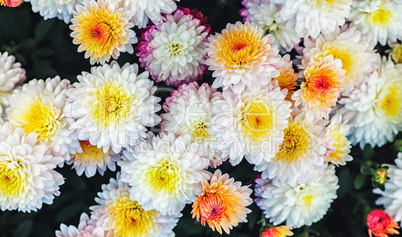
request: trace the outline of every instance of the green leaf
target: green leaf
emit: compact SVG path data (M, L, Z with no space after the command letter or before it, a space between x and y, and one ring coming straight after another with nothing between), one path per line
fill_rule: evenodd
M35 30L35 38L36 42L39 42L43 40L49 33L51 29L57 20L58 19L53 19L49 20L41 20L38 24Z
M32 230L33 225L33 221L30 219L27 220L23 222L15 229L13 233L13 237L28 237L30 234Z
M363 157L366 159L370 159L374 153L374 151L371 146L372 145L366 144L363 151Z
M353 183L351 182L353 179L353 178L349 169L347 168L349 167L340 167L339 174L338 173L339 180L339 184L340 188L338 190L338 194L339 198L344 198L353 188Z
M366 166L362 166L360 169L360 172L365 175L372 175L374 170L370 167Z
M356 177L354 185L355 189L360 189L363 185L365 181L367 176L362 174L358 174L360 175L356 175L358 176Z

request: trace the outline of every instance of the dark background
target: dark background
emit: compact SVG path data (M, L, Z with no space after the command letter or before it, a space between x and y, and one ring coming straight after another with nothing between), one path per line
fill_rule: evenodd
M71 31L63 21L56 19L44 21L40 15L32 12L30 3L23 3L21 7L15 8L0 7L0 52L6 51L15 56L26 70L28 81L34 78L44 79L58 75L74 82L77 76L83 71L89 71L91 66L88 60L84 59L83 53L77 53L78 46L72 44ZM372 150L369 146L362 151L358 148L353 148L352 153L354 160L345 166L336 168L340 186L338 196L321 222L294 231L296 236L368 236L365 217L368 211L375 208L374 202L377 197L372 193L371 176L360 174L361 166L374 168L377 163L392 163L397 153L391 143L379 149ZM79 217L82 212L89 212L89 206L95 205L94 199L102 184L108 183L110 177L115 177L115 172L107 171L103 177L98 174L91 178L77 176L71 166L65 165L63 169L57 169L65 178L65 184L61 186L61 195L55 198L53 205L45 205L38 212L28 213L22 213L15 211L0 212L0 237L55 236L55 230L59 230L61 223L78 226ZM198 8L204 15L208 16L208 21L212 28L211 33L218 32L225 28L227 23L234 23L242 19L238 12L242 7L240 0L222 0L218 1L206 0L183 0L177 5L192 8ZM174 230L177 236L220 236L210 230L191 218L191 205L187 205L183 212L183 216ZM252 213L248 215L248 223L240 224L231 232L230 236L246 237L251 236L258 236L261 226L258 222L262 217L262 213L254 203L250 207ZM253 189L254 179L257 174L247 162L243 161L240 165L233 167L227 162L219 168L245 185L250 185ZM126 62L138 63L138 58L134 55L123 53L118 60L121 66ZM166 89L159 91L156 95L162 97L162 101L169 95L168 91L175 88L165 86L162 82L156 85ZM211 83L213 80L209 74L204 77L203 81ZM293 58L296 53L292 52Z

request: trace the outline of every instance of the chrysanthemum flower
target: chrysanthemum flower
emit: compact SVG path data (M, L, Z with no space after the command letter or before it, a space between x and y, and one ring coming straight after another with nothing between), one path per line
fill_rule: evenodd
M376 237L388 237L388 235L399 234L399 232L395 229L399 229L399 227L397 223L393 221L389 215L387 213L380 209L376 209L372 211L367 215L367 223L369 236L372 237L373 235Z
M287 126L291 110L291 103L285 99L288 90L282 90L278 85L277 81L275 79L264 88L256 91L247 90L240 94L236 94L230 89L223 91L223 99L217 101L213 107L213 112L216 114L212 120L212 124L211 133L215 135L218 139L218 149L222 149L222 157L229 157L231 164L236 165L245 157L251 164L260 164L263 160L268 161L274 156L283 140L284 135L283 131Z
M33 12L38 13L42 16L45 20L50 19L57 17L58 19L63 20L66 24L70 23L71 19L73 16L73 12L76 6L83 3L83 0L24 0L31 3ZM13 0L16 2L23 2L20 0Z
M62 158L52 156L46 146L37 144L37 133L32 133L26 134L21 127L13 129L9 123L4 123L0 118L0 207L2 211L9 210L16 210L24 212L36 211L42 207L42 203L52 204L54 196L59 196L59 186L64 183L63 176L54 170L59 163L63 162Z
M342 26L345 22L345 18L349 15L353 0L335 0L325 1L317 0L319 1L303 0L272 0L272 2L279 4L284 5L280 12L282 20L286 21L286 29L294 29L299 37L306 37L310 36L315 39L319 33L327 34L335 31L338 26Z
M69 165L73 164L73 167L76 171L79 176L80 176L85 172L86 177L91 177L95 175L97 170L102 176L108 167L111 171L116 171L116 162L120 160L120 156L116 154L110 149L104 153L102 148L98 148L97 146L91 145L89 141L79 141L81 146L82 152L78 152L72 155L70 160L66 163Z
M167 84L177 86L181 84L201 79L206 68L205 62L207 37L209 34L210 27L205 23L206 19L196 10L191 11L186 8L177 10L173 15L168 15L164 17L162 22L156 25L150 26L142 35L139 42L137 55L142 67L149 71L152 78L157 82L163 81Z
M6 108L9 107L9 98L13 90L16 86L24 81L26 77L25 74L25 70L21 68L21 64L19 62L15 62L15 57L7 53L9 52L0 53L0 117L4 117Z
M385 45L389 42L396 42L397 39L402 39L402 15L400 14L402 11L402 5L387 1L375 0L365 0L361 1L354 1L351 12L349 17L354 23L363 33L368 35L369 39L376 43L378 41L381 45Z
M15 90L10 98L10 108L7 109L7 115L11 125L15 127L22 127L26 133L36 132L38 136L38 142L45 145L51 149L53 156L60 156L67 160L71 159L69 155L81 151L77 136L70 128L70 124L73 122L71 118L67 118L65 114L66 112L65 105L67 90L70 85L70 81L66 79L61 80L57 75L55 78L49 78L45 81L41 79L39 80L34 79L23 85L22 88Z
M384 191L378 188L377 188L372 191L376 194L382 195L375 201L376 205L383 205L386 213L388 213L395 222L399 222L402 221L402 196L399 194L402 189L402 182L399 181L402 180L402 153L400 152L395 160L395 165L391 164L384 164L389 167L387 171L387 175L389 179L386 181L384 187L385 187Z
M311 61L320 61L325 57L331 55L336 59L340 59L342 62L342 69L345 70L344 89L343 94L347 93L355 87L359 86L370 74L378 68L379 61L374 50L375 44L369 41L365 35L352 24L346 24L341 28L337 28L333 33L325 34L319 34L317 38L313 38L309 37L305 39L302 51L302 65L300 65L300 69L306 69Z
M301 182L306 182L309 178L313 179L319 171L325 170L326 164L324 155L327 150L326 142L323 140L325 133L324 127L327 123L327 120L310 119L306 119L303 110L293 118L289 118L288 126L284 130L284 138L283 143L279 145L279 150L269 162L265 161L255 167L255 170L262 172L262 178L277 179L281 182L285 182L286 181L291 184L295 184L297 181Z
M383 145L387 142L393 141L394 137L402 128L402 79L400 76L402 73L402 64L395 65L391 60L387 60L383 58L380 68L369 77L367 82L363 83L360 87L351 92L350 96L343 98L338 102L341 104L339 111L343 118L350 126L349 138L353 145L359 143L362 150L365 144L369 144L373 147Z
M123 147L136 144L139 139L146 137L146 126L151 127L159 123L161 119L155 113L160 110L159 98L152 95L156 90L152 81L148 79L148 73L144 72L138 75L138 65L126 63L122 68L114 60L110 65L106 64L102 66L91 68L91 73L83 72L82 75L76 76L79 82L74 84L75 88L71 89L68 94L69 102L66 106L67 116L74 118L75 122L71 126L71 128L77 130L79 140L88 140L92 145L96 145L98 148L103 147L103 152L108 153L110 146L115 153L119 153Z
M90 58L91 64L98 63L104 64L104 63L109 61L112 56L116 60L122 52L135 53L131 44L137 43L137 39L134 31L129 29L135 25L129 21L133 13L132 11L123 9L118 2L114 2L111 0L86 0L81 6L80 4L76 6L76 11L72 20L72 25L70 25L70 29L72 30L71 37L73 37L73 43L79 45L78 52L82 52L85 51L85 58Z
M0 0L0 6L14 7L18 7L19 6L22 4L23 0Z
M211 175L206 169L210 162L204 154L197 143L192 143L189 135L176 137L173 133L160 133L157 137L151 136L148 142L141 144L132 151L127 150L123 152L125 161L117 163L122 167L122 180L130 184L130 195L131 199L135 200L146 210L157 210L164 214L174 214L180 212L186 204L193 202L202 191L201 182L204 179L209 179Z
M298 228L304 225L308 226L322 219L328 210L333 200L337 197L336 192L339 187L338 184L338 179L335 173L335 169L333 165L330 165L314 179L310 179L304 183L299 182L293 185L291 185L286 182L278 182L278 180L262 182L258 181L255 188L261 190L258 196L256 192L257 199L255 200L258 206L263 210L266 217L275 225L281 224L284 221L286 221L286 225L293 228Z
M60 230L55 231L56 237L87 237L103 237L105 236L105 232L102 227L98 226L96 226L96 222L94 220L90 219L88 215L86 213L82 213L80 217L80 221L78 227L78 228L74 226L70 225L71 226L67 226L64 224L60 224Z
M130 199L130 194L129 192L130 186L120 180L120 173L117 173L117 179L111 178L109 184L102 184L102 192L97 193L99 197L94 199L100 205L91 206L92 213L91 218L96 222L96 226L102 227L106 231L104 236L111 237L124 237L133 236L143 237L147 236L164 237L174 237L174 232L172 231L181 215L179 213L172 215L165 215L155 210L145 210L137 201ZM139 190L134 192L140 192Z
M391 52L389 54L395 63L402 63L402 44L398 43L393 43L391 44L392 48Z
M280 237L293 236L292 228L291 228L288 226L277 226L273 227L270 227L266 229L262 232L261 237Z
M283 58L283 65L278 69L280 73L281 74L277 77L276 77L271 80L277 80L279 85L281 89L287 89L288 93L285 99L293 103L295 102L291 99L291 97L295 91L297 83L298 75L299 74L295 73L292 65L292 61L290 59L290 55L286 54Z
M245 207L253 203L250 197L252 190L247 187L249 186L241 186L241 182L234 182L233 178L229 179L229 175L227 174L222 175L221 171L218 168L215 172L210 181L202 180L203 189L202 193L198 196L193 204L192 217L197 219L204 226L206 222L212 230L216 230L222 235L222 228L228 235L231 229L236 226L241 222L247 222L246 215L252 211Z
M252 90L258 90L261 86L265 86L269 83L271 78L279 76L278 68L281 62L278 56L278 48L271 46L275 38L271 35L263 36L263 29L258 30L257 26L248 22L244 24L238 21L235 25L228 24L221 34L217 34L213 36L209 37L209 42L207 45L208 58L206 62L210 70L214 70L213 75L216 78L212 86L216 88L223 86L223 91L233 85L233 90L236 94L240 94L246 85Z
M345 165L347 161L351 161L354 159L349 154L351 150L351 143L346 137L348 133L350 128L348 124L343 120L341 115L336 114L332 117L331 122L327 127L327 132L324 138L331 146L334 150L328 152L327 160L333 164L338 165Z
M324 118L328 119L331 111L331 107L335 106L339 96L342 91L343 80L345 79L345 70L342 69L342 61L338 59L334 60L332 54L319 61L311 61L304 72L305 82L302 82L300 89L292 95L292 99L295 100L295 106L301 105L306 107L306 118L309 119L315 116L318 119Z
M245 9L240 10L240 15L244 17L243 20L244 22L249 21L257 25L261 29L273 35L275 39L272 44L280 46L283 50L290 51L294 46L294 45L299 43L300 39L297 35L294 29L286 29L286 22L282 20L280 16L280 12L282 5L275 4L270 0L243 0L242 3Z
M163 107L166 113L161 114L162 120L161 127L164 132L172 132L178 136L187 134L191 136L191 141L199 143L210 161L210 166L215 167L223 163L223 161L220 150L215 148L214 146L217 140L215 135L210 133L211 123L212 118L215 114L212 110L212 106L215 101L222 99L222 94L205 83L201 87L195 82L193 82L188 85L184 84L179 87L178 90L174 91L171 96L166 99Z
M131 21L139 28L145 28L150 19L154 24L159 24L162 20L162 14L169 14L176 10L177 7L175 2L180 0L123 0L123 6L134 13L133 18L132 16Z

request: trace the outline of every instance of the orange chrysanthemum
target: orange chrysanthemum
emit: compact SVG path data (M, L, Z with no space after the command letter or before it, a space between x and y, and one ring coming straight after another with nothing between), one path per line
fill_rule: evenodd
M111 57L117 59L121 52L133 53L134 51L131 44L136 43L137 39L133 30L129 29L134 26L129 20L132 16L132 12L125 11L115 3L110 0L100 0L96 2L93 0L85 1L83 6L79 5L77 7L77 11L70 27L73 31L70 35L74 38L72 43L79 45L78 52L85 51L85 58L90 57L91 64L100 62L102 64L110 60Z
M202 182L203 187L203 191L196 199L193 205L192 216L196 217L197 221L200 221L203 226L206 222L212 230L216 230L222 234L222 229L229 235L230 230L240 222L247 222L246 215L252 211L245 207L252 203L250 196L252 190L245 186L241 187L241 182L234 182L233 178L229 178L228 174L222 175L221 170L216 170L210 182L204 179Z
M342 61L338 59L334 60L332 55L325 57L320 61L312 61L304 72L305 80L301 85L301 89L295 92L292 97L295 101L295 106L301 104L307 108L308 114L312 113L319 119L328 117L332 106L335 106L338 98L343 89L342 88L345 78L345 70L342 69Z
M261 235L261 237L280 237L293 236L293 232L291 232L292 228L288 226L278 226L276 227L270 227L265 230Z
M399 227L397 223L393 221L391 217L381 209L376 209L372 211L367 215L367 222L368 230L370 237L373 235L377 237L388 237L388 234L399 234L399 232L395 229L399 229Z
M291 98L295 90L297 83L298 74L294 72L293 66L292 65L292 61L290 61L290 56L286 54L283 58L285 61L283 65L278 69L280 73L281 74L277 77L272 80L277 80L279 85L281 89L287 89L288 93L285 99L293 103L294 102Z

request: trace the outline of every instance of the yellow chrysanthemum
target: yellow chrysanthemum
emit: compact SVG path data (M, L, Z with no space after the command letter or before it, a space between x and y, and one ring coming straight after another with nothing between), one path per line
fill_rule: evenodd
M135 25L129 22L129 21L133 13L122 8L118 4L113 2L110 0L100 0L98 1L90 0L88 1L84 1L84 6L78 5L77 7L77 11L72 21L70 29L74 31L70 34L74 38L73 43L79 45L78 52L85 51L85 58L90 57L91 64L98 63L102 64L110 60L111 57L117 59L120 53L123 52L134 53L132 45L138 41L133 30L129 29Z
M252 190L244 186L242 187L240 182L236 182L226 174L222 175L221 170L216 170L210 182L204 179L202 182L203 188L203 192L198 196L193 204L192 216L196 218L204 226L206 222L212 230L216 230L222 235L222 228L228 235L233 227L238 225L239 222L247 222L246 214L252 212L245 207L252 203L250 196Z
M392 44L392 50L389 54L392 58L395 63L402 63L402 44L397 43L393 43L395 44Z
M293 236L292 228L288 226L284 225L285 226L281 226L271 227L267 228L261 235L261 237L280 237Z
M307 115L309 118L311 113L319 119L328 117L332 106L335 106L337 100L342 90L343 81L345 78L345 70L342 69L342 61L338 59L334 60L332 54L319 61L312 61L304 72L305 80L301 85L301 89L294 93L292 97L295 101L295 107L301 104L307 108Z

